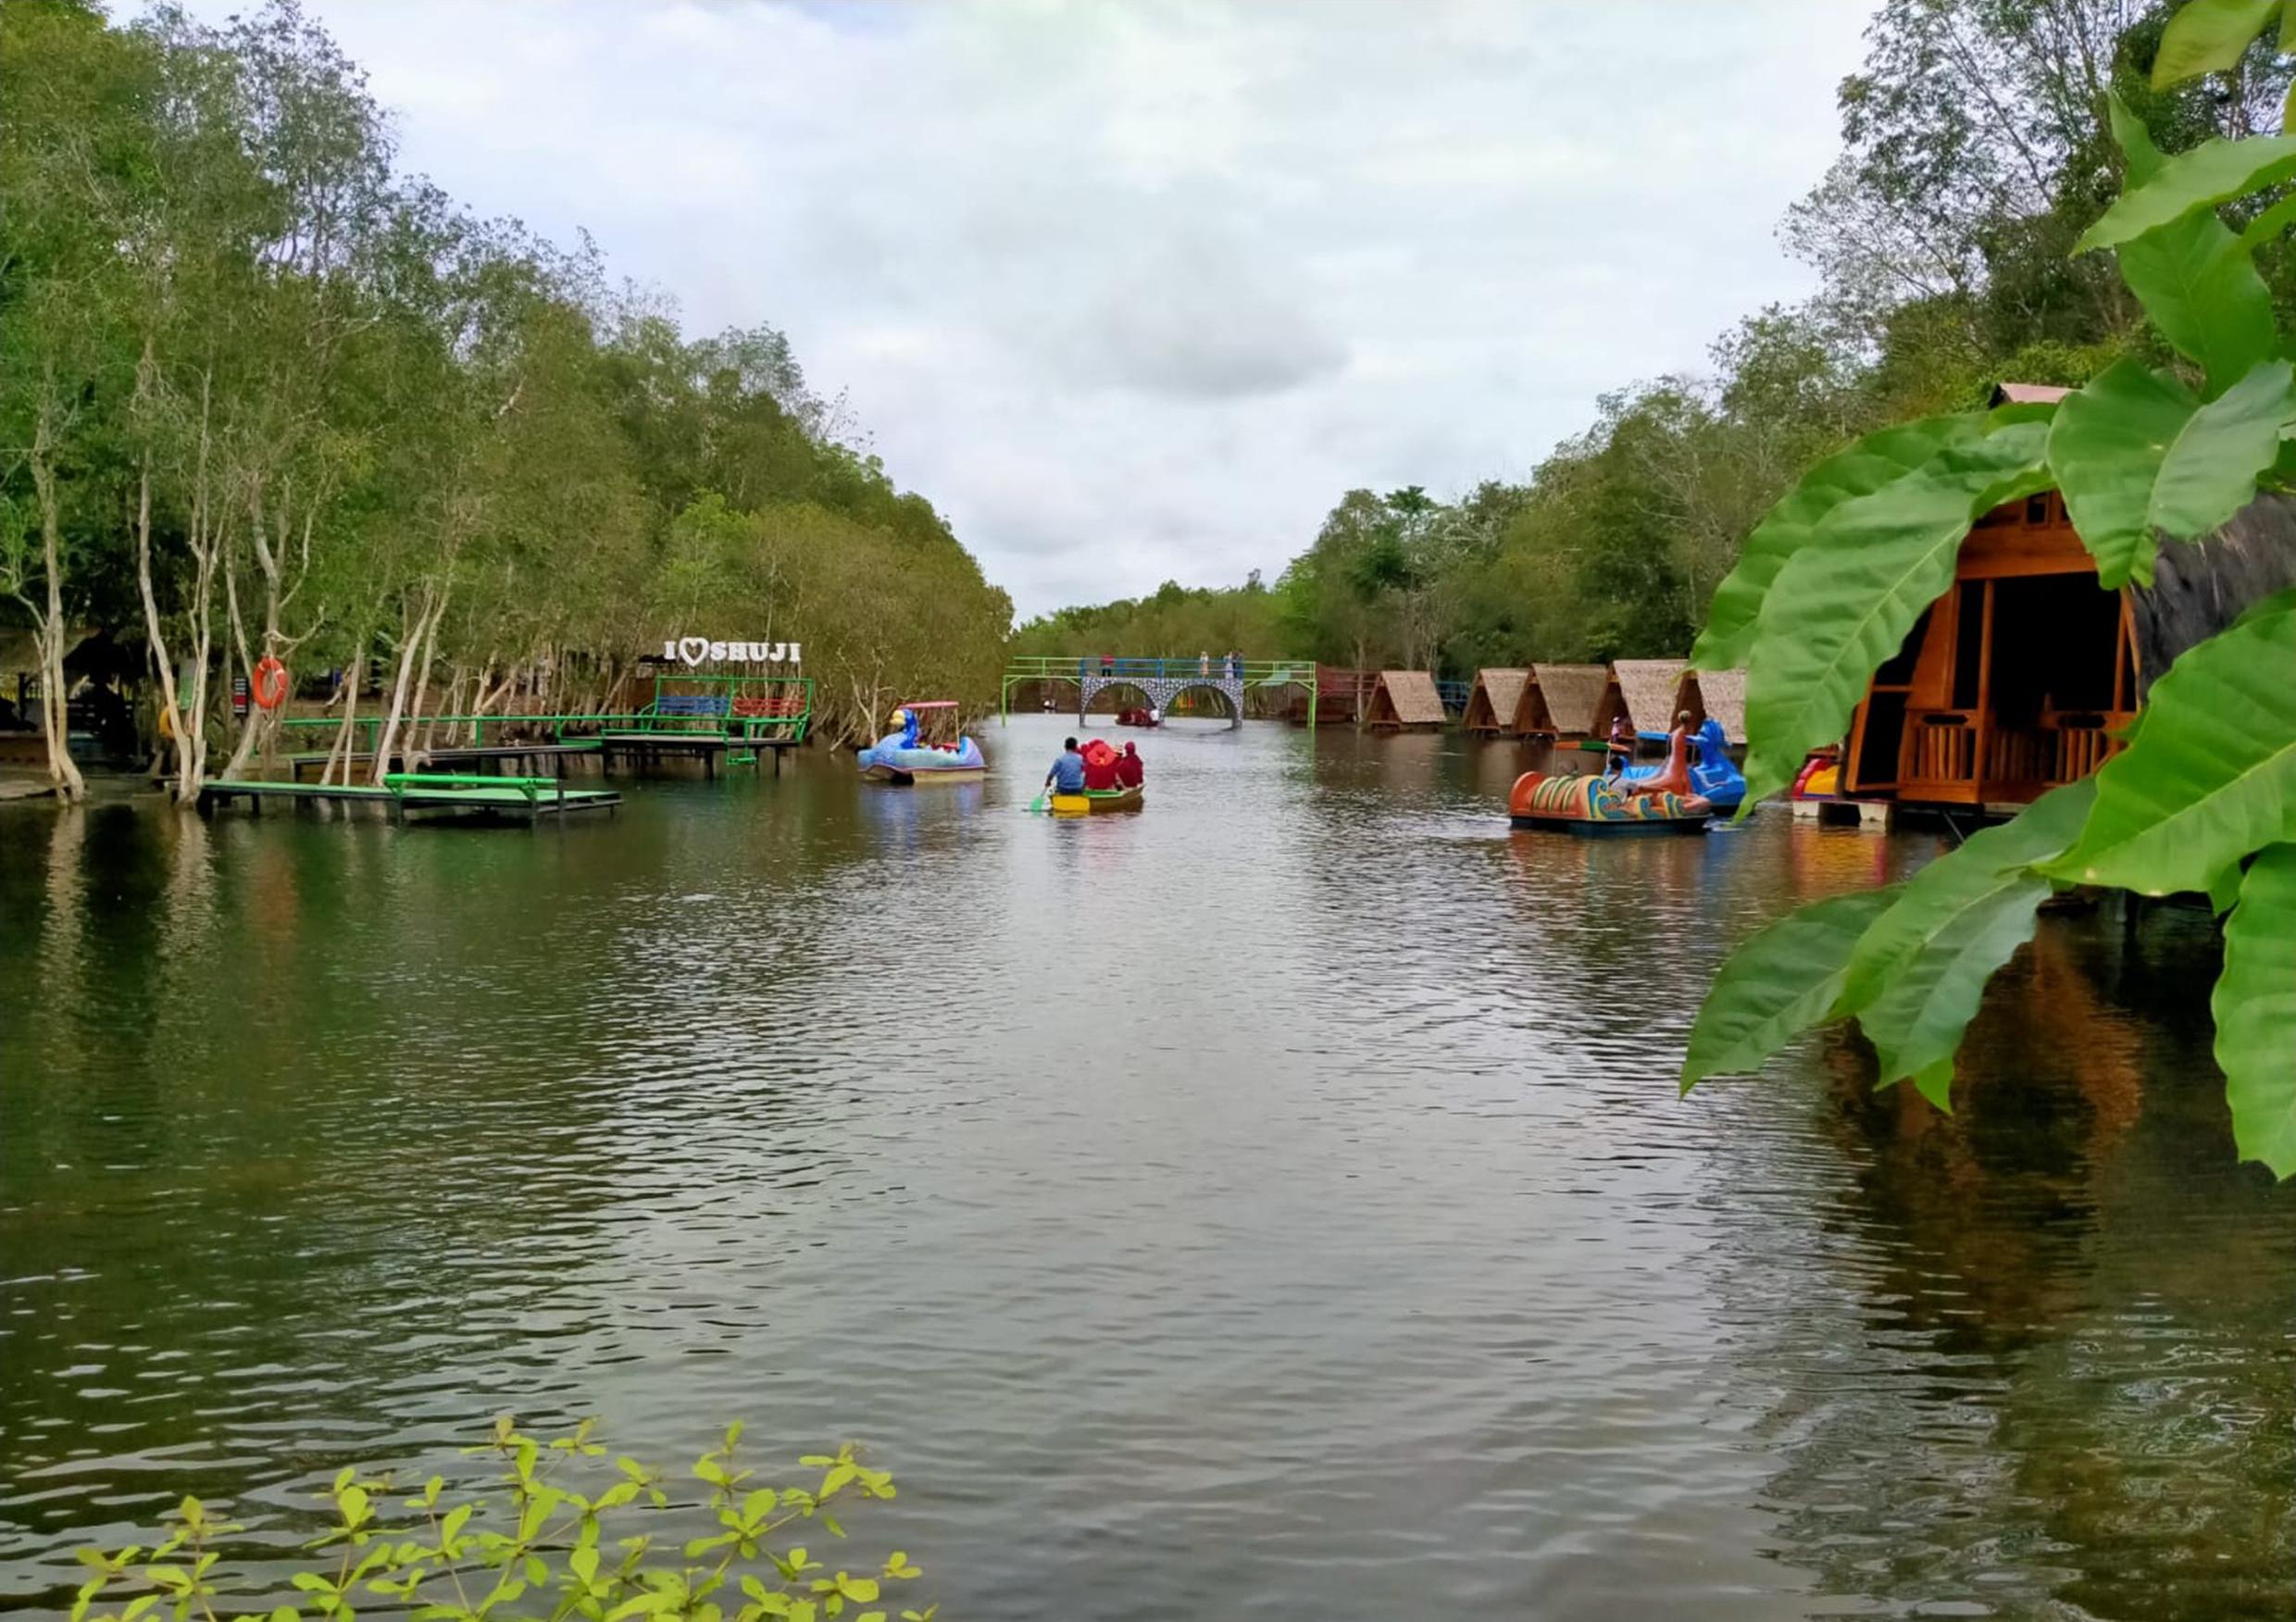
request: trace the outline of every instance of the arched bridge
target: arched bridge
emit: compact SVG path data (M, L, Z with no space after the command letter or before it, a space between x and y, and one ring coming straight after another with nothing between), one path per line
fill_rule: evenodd
M1011 692L1025 683L1067 682L1078 686L1078 717L1083 720L1094 698L1112 688L1126 688L1139 692L1146 703L1168 713L1176 697L1194 690L1218 692L1227 705L1231 723L1241 725L1247 689L1298 685L1306 691L1312 707L1316 685L1314 664L1303 661L1262 661L1232 659L1223 655L1204 657L1029 656L1013 659L1002 680L1000 714L1009 718Z

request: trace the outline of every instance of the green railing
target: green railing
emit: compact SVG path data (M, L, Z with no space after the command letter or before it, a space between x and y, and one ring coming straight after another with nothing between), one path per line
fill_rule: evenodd
M1312 723L1317 689L1316 666L1313 660L1231 660L1225 655L1175 657L1093 655L1021 655L1010 659L1000 688L1000 716L1008 719L1011 691L1027 682L1064 681L1079 684L1087 678L1117 682L1137 679L1219 681L1241 680L1245 690L1300 686L1308 697Z
M696 676L657 678L654 701L637 710L626 712L503 713L480 715L424 715L400 717L400 726L407 731L425 727L466 726L473 730L469 743L437 745L442 754L458 747L483 747L486 727L524 726L548 730L554 742L583 742L589 736L610 730L665 734L680 733L750 742L779 737L801 743L809 730L815 689L812 678ZM770 712L747 715L735 713L755 689L793 689L794 708L786 700ZM381 714L354 717L360 751L371 754L387 716ZM288 718L281 723L284 730L340 730L343 722L338 715ZM726 701L723 709L691 707L675 703L681 698L714 698L721 689ZM705 691L664 692L666 684ZM674 701L668 712L660 707L665 696Z
M467 790L516 791L530 804L536 804L546 795L562 804L566 793L562 782L553 778L453 773L389 773L383 779L384 789L403 798L409 790L463 791Z

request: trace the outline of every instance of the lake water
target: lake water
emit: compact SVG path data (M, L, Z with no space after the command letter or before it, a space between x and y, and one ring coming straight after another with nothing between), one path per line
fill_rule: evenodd
M1904 1089L1874 1097L1850 1043L1818 1040L1761 1079L1675 1093L1689 1015L1725 943L1798 901L1881 880L1934 855L1934 837L1796 827L1776 810L1703 840L1589 842L1505 830L1515 746L1247 729L1151 735L1147 811L1066 823L1022 813L1067 723L1032 716L985 732L995 775L972 788L867 789L818 754L781 779L639 783L615 817L531 832L0 806L0 1606L59 1606L79 1543L127 1538L189 1490L283 1536L342 1463L447 1460L504 1408L546 1427L594 1413L626 1450L682 1463L732 1416L776 1454L862 1438L903 1495L855 1518L856 1553L908 1549L947 1618L1360 1617L2296 1617L2296 1193L2236 1163L2208 1042L2211 931L2192 914L2051 917L1980 1017L1948 1119Z

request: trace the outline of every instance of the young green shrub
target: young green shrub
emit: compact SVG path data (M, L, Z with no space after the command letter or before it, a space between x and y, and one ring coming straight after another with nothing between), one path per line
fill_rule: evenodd
M90 1575L77 1592L71 1622L218 1622L257 1616L271 1622L353 1622L362 1605L428 1622L756 1622L885 1621L879 1603L888 1585L916 1578L920 1569L897 1550L867 1576L814 1555L792 1530L809 1522L837 1540L846 1535L832 1504L895 1496L892 1477L859 1461L852 1445L798 1461L820 1476L812 1487L766 1485L735 1461L741 1424L693 1464L691 1489L628 1456L583 1470L607 1453L586 1420L569 1436L543 1442L502 1417L486 1445L468 1451L501 1460L500 1492L462 1493L435 1474L412 1496L399 1496L390 1478L343 1470L324 1495L339 1523L306 1548L307 1558L290 1579L297 1603L266 1607L257 1593L228 1594L216 1542L243 1528L214 1520L198 1499L185 1498L156 1547L80 1552ZM716 1523L715 1533L664 1544L664 1528L693 1517L699 1504ZM900 1611L904 1622L930 1622L938 1607Z

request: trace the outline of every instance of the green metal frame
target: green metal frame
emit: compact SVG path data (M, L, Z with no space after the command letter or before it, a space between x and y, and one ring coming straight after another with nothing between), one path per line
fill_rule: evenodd
M1204 674L1201 659L1194 657L1112 657L1104 670L1103 656L1095 655L1023 655L1011 659L1002 680L1000 693L1000 722L1009 722L1009 700L1012 688L1024 682L1059 680L1079 684L1083 676L1106 674L1119 680L1129 675L1176 680ZM1316 667L1313 660L1242 660L1244 690L1296 685L1304 688L1309 699L1309 725L1315 722L1317 693ZM1214 675L1224 675L1225 660L1215 656L1211 663Z
M430 715L401 717L401 726L472 725L475 745L483 746L485 726L519 724L551 728L554 743L584 742L584 733L568 737L568 729L615 729L643 733L683 734L752 743L785 734L791 742L803 742L809 732L816 689L812 677L703 676L656 676L654 698L648 705L633 712L502 713L480 715ZM665 680L725 687L729 712L726 716L663 716L657 710ZM746 717L730 715L737 688L763 686L797 687L803 693L804 705L794 717ZM340 717L293 717L281 722L282 730L340 729ZM352 725L366 730L360 748L371 753L386 716L356 717ZM693 724L718 722L714 728Z

